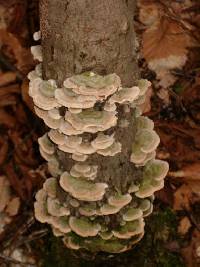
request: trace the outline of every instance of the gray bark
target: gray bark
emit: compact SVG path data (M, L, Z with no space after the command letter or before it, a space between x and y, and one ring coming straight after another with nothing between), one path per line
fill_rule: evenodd
M135 35L133 23L134 12L136 1L115 0L41 0L40 9L40 17L42 37L43 57L43 74L45 79L56 79L61 85L64 79L73 75L87 71L93 71L99 74L117 73L121 78L123 86L132 86L138 77L138 71L135 47ZM119 106L118 111L119 121L128 120L129 126L125 128L115 127L104 132L110 134L115 131L115 137L122 145L124 151L113 157L106 157L95 154L90 156L87 162L98 166L98 176L97 180L103 182L109 182L111 191L114 188L126 194L129 183L139 177L141 170L137 168L130 162L131 144L134 139L134 122L131 112L126 112ZM68 172L74 162L64 153L58 150L58 155L64 167ZM84 136L89 140L93 137L90 133Z
M116 73L120 76L124 86L131 86L134 80L138 75L135 48L135 36L133 24L133 20L135 4L136 0L41 0L40 7L40 21L41 25L44 62L43 61L44 78L49 78L57 80L61 84L64 79L73 75L92 70L102 75L110 73Z

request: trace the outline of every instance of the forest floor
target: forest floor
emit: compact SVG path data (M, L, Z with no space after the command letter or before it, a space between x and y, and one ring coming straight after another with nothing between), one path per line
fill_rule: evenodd
M75 252L67 250L63 245L60 239L54 237L48 227L35 221L33 214L34 195L49 175L44 161L40 156L38 149L37 140L45 131L43 123L35 116L32 102L28 94L28 81L26 77L27 73L34 68L35 63L30 52L30 46L34 44L32 37L33 33L39 29L38 1L9 0L5 1L0 0L0 149L0 174L8 179L12 192L19 201L20 207L1 231L1 223L2 215L0 210L0 266L5 267L17 266L66 267L98 266L163 267L200 267L200 47L200 4L198 0L140 0L138 6L138 13L135 19L135 25L138 37L140 59L139 63L142 76L152 81L151 96L145 104L144 110L145 114L154 120L156 130L160 136L161 142L157 152L157 157L168 161L170 165L170 170L166 179L164 189L158 192L154 204L154 212L146 221L145 233L144 239L130 251L119 255L90 255L85 252Z

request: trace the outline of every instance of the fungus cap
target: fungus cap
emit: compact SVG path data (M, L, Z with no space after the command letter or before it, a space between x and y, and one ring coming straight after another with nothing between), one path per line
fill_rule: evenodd
M37 45L35 46L31 46L31 52L33 56L34 59L39 61L40 62L44 61L43 60L42 53L42 49L41 45Z
M145 167L144 172L144 176L147 177L152 178L158 181L164 179L164 178L167 174L169 170L169 164L165 161L160 160L156 159L149 161L147 165Z
M138 81L138 86L140 90L140 95L144 95L147 91L150 86L151 86L151 82L146 79L141 79L139 80Z
M42 137L38 138L38 142L43 151L47 153L48 154L53 154L55 150L55 148L53 144L48 137L47 133L46 135L45 133Z
M123 88L110 97L109 102L111 104L118 103L122 104L124 103L133 102L139 95L140 91L139 87L133 86L135 87L127 88Z
M77 163L74 165L73 166L70 171L70 174L75 177L80 177L92 180L96 178L97 174L97 172L98 166L90 165L81 163Z
M79 75L75 75L69 78L64 81L64 86L67 88L72 88L73 91L78 94L85 95L95 96L100 99L102 98L106 98L110 95L114 93L119 89L121 85L121 81L119 77L115 74L111 74L104 76L99 75L92 72L87 72L89 73L84 73Z
M98 99L94 96L88 96L90 95L84 96L86 95L80 95L73 92L72 89L66 88L60 88L55 90L55 98L57 99L58 103L65 107L70 108L77 109L81 109L92 108L95 104L95 103Z
M60 180L60 184L61 186L65 191L70 193L74 198L85 201L97 201L102 199L104 194L105 194L105 190L108 186L107 184L103 183L95 183L91 181L83 179L84 178L77 178L73 177L66 172L65 172L61 175Z
M52 177L50 178L48 178L43 185L43 188L45 192L46 192L48 196L52 198L56 198L58 189L58 183L56 178Z
M106 215L115 214L119 212L120 208L121 207L111 205L109 204L104 204L100 209L100 211L102 215Z
M141 209L137 208L129 208L123 215L123 220L126 221L133 221L138 219L142 217L143 215L143 213Z
M101 227L99 224L93 223L87 219L83 217L79 218L73 217L71 216L69 220L69 224L72 230L73 231L80 236L85 237L89 237L96 236L98 233L100 231Z
M105 135L105 134L100 132L100 134L99 132L97 136L91 143L92 147L96 149L96 150L101 149L99 150L104 149L105 149L109 147L113 144L115 139L114 138L114 134L110 135Z
M52 223L53 227L57 228L59 231L65 234L69 233L70 231L71 233L71 229L69 225L69 217L67 216L62 216L60 217L53 217L52 219Z
M41 109L36 106L34 106L35 111L36 115L42 119L43 119L44 122L49 128L54 129L58 129L60 126L61 122L61 118L57 119L53 118L49 115L48 111Z
M138 145L139 146L141 147L141 151L145 153L149 153L155 150L157 147L160 141L160 139L158 135L157 135L155 131L145 129L141 129L143 130L138 131L136 138Z
M41 31L36 31L38 32L34 32L33 37L34 40L37 41L41 39Z
M48 197L47 200L47 210L50 215L57 217L66 216L70 215L70 213L69 209L61 205L60 201L59 200L54 198Z
M77 114L71 114L70 112L66 112L65 116L65 120L72 125L72 127L79 131L81 131L81 133L86 132L95 133L99 131L103 131L112 127L116 125L117 121L116 112L99 111L91 110L83 110L81 113Z
M72 155L72 159L76 161L83 162L87 160L88 156L83 154L82 154L75 152L77 153L73 153Z
M119 230L113 230L112 232L114 236L120 239L128 239L136 235L140 234L144 232L144 222L142 218L139 219L134 221L132 221L128 222L124 225L119 228Z
M83 133L83 131L82 130L78 130L73 127L72 124L71 124L67 121L63 119L62 118L60 125L59 131L64 134L67 135L78 135ZM78 114L74 114L72 115L76 115Z
M120 142L114 142L111 146L105 149L101 149L97 150L97 153L104 156L113 156L121 152L122 146Z
M59 162L57 158L55 157L54 157L48 161L48 169L50 173L53 177L57 177L61 175L62 174L62 170L61 170Z
M125 206L130 203L132 199L131 195L127 193L128 194L121 195L123 194L117 194L108 198L108 203L111 205L121 208L124 206Z
M66 136L58 131L59 130L51 129L48 133L48 135L52 142L58 145L62 145L64 144L66 140Z

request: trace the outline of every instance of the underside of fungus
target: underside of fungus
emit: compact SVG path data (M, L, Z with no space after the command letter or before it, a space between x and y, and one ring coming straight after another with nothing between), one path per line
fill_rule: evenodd
M52 177L46 180L41 190L36 193L35 216L40 222L51 224L54 235L62 237L64 242L67 247L75 250L83 248L92 251L103 251L111 253L119 253L129 249L143 237L144 231L144 218L152 212L153 206L154 192L161 189L164 185L164 178L168 171L168 163L155 159L155 151L159 143L159 138L154 129L154 122L146 117L141 115L140 106L145 100L147 90L151 83L144 79L137 81L133 81L133 86L129 88L124 88L118 75L114 73L103 76L93 72L87 72L67 78L59 88L55 80L43 80L41 66L37 65L35 70L29 73L28 77L30 81L29 93L33 100L36 113L50 129L45 135L39 138L40 153L48 162L48 167ZM35 57L41 62L42 58L40 49L36 47L31 49ZM39 38L37 34L34 38Z

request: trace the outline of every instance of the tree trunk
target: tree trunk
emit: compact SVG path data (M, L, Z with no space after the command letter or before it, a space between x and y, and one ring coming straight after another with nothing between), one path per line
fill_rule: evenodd
M135 49L135 35L133 23L134 13L136 2L135 0L103 0L99 1L85 0L41 0L40 9L40 22L42 34L43 60L43 65L44 77L48 79L54 79L62 83L64 79L76 74L82 73L91 70L101 75L111 73L115 73L119 75L124 86L132 86L134 82L134 78L138 77L138 70Z
M65 244L69 247L75 249L83 248L92 251L103 251L113 253L124 252L141 239L144 233L144 217L151 213L152 207L153 193L163 187L163 179L166 174L167 164L155 160L155 150L159 142L159 138L153 130L153 122L142 116L138 107L144 102L149 84L148 80L138 80L139 73L137 65L136 44L133 20L136 1L130 0L102 0L98 1L86 0L41 0L40 10L42 45L42 71L43 77L38 73L38 69L30 74L30 94L33 98L37 113L52 130L47 134L39 139L41 153L48 162L49 169L54 178L48 179L36 196L35 213L37 219L51 224L55 235L63 236ZM38 46L32 50L38 51Z

